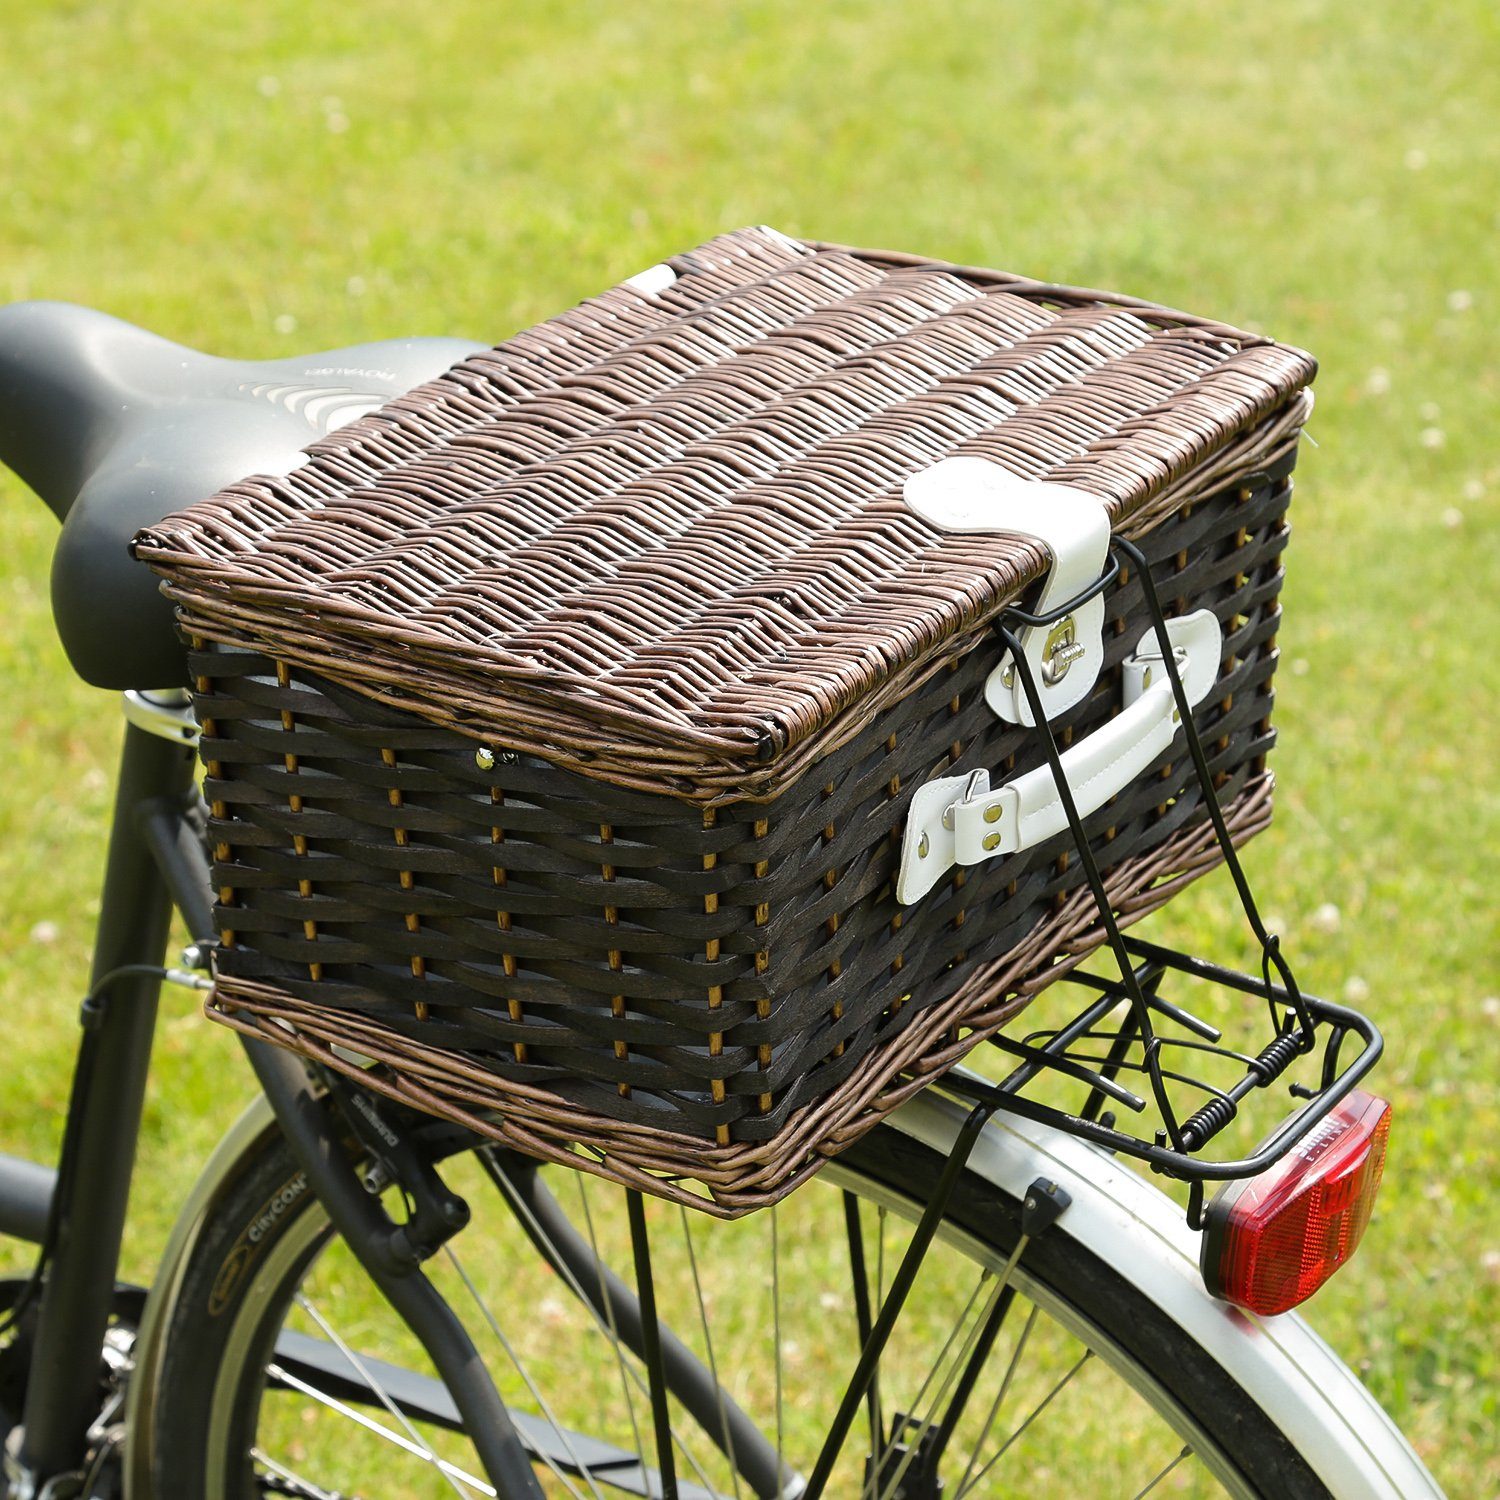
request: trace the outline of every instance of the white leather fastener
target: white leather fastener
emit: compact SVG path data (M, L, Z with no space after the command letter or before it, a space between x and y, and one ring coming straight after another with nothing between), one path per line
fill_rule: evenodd
M1029 848L1065 830L1069 823L1050 767L1043 765L992 790L987 770L930 782L915 792L909 809L895 894L902 905L919 900L956 864L967 866ZM1180 727L1175 702L1154 629L1146 631L1123 667L1123 712L1061 754L1061 765L1080 817L1087 817L1139 776L1171 745ZM1165 623L1188 702L1194 706L1205 700L1218 678L1222 651L1222 632L1216 616L1206 609Z
M1107 511L1098 497L1068 486L1023 479L991 461L975 457L947 458L908 479L903 489L906 505L928 522L945 530L1013 533L1041 541L1052 558L1049 574L1033 613L1044 614L1090 587L1104 571L1111 534ZM1018 635L1049 720L1085 699L1102 669L1103 596L1097 596L1055 625L1023 628ZM1006 655L985 682L985 700L1003 720L1028 726L1035 724L1030 705Z

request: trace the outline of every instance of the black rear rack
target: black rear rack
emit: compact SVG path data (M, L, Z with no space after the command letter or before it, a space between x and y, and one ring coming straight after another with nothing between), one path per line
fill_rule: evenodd
M1149 1164L1153 1170L1189 1184L1188 1221L1200 1229L1204 1183L1257 1176L1293 1149L1372 1069L1384 1047L1375 1023L1356 1011L1301 991L1276 936L1266 929L1226 825L1170 641L1149 566L1135 545L1116 537L1111 549L1137 569L1207 813L1261 959L1259 977L1121 933L1061 763L1059 750L1016 628L1055 623L1079 607L1101 584L1041 615L1014 609L1002 613L996 628L1018 671L1084 874L1119 973L1112 978L1077 969L1064 982L1089 989L1094 997L1062 1025L1018 1037L1001 1033L991 1043L1019 1064L1003 1079L992 1083L966 1072L950 1075L941 1086L989 1110L1022 1115ZM1268 1025L1257 1051L1240 1051L1226 1044L1219 1028L1158 991L1170 972L1264 1000ZM1316 1064L1296 1070L1316 1081L1291 1080L1288 1092L1300 1102L1247 1156L1216 1160L1204 1151L1237 1117L1242 1100L1282 1079L1301 1058ZM1076 1114L1026 1095L1024 1090L1044 1074L1067 1077L1089 1089ZM1148 1136L1121 1129L1111 1105L1139 1115L1154 1103L1157 1119ZM1341 1061L1350 1036L1361 1044L1351 1061ZM1220 1082L1204 1075L1210 1067L1222 1074ZM1119 571L1114 557L1105 581Z

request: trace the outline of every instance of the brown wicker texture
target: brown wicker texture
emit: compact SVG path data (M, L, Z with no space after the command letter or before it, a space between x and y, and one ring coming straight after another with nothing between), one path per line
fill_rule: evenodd
M336 1042L384 1062L383 1087L545 1157L565 1155L624 1180L731 1215L773 1201L1100 941L1066 838L963 872L904 910L891 888L908 797L929 776L982 767L1005 774L1040 762L1032 737L995 719L979 692L999 653L989 624L1046 565L1036 545L1013 537L939 534L901 504L904 478L957 451L1095 492L1146 550L1169 610L1211 607L1226 628L1221 683L1197 716L1238 839L1269 817L1270 689L1289 475L1313 367L1306 355L1198 319L1015 278L741 231L672 261L679 280L656 297L620 287L509 342L324 441L288 479L249 479L141 536L138 550L163 571L193 637L223 933L216 1014L347 1068ZM1131 921L1217 860L1180 748L1089 820L1118 912ZM1063 720L1064 737L1086 734L1119 709L1119 663L1145 627L1138 582L1125 575L1108 594L1108 665L1093 696Z
M1296 350L1160 310L1097 304L1095 294L802 244L747 230L674 260L681 279L656 299L620 287L479 357L314 447L315 460L283 478L246 481L141 535L137 551L166 572L189 629L210 640L257 641L279 658L356 682L396 705L619 783L706 800L764 794L798 776L836 740L905 690L910 672L987 620L1046 567L1040 548L1008 536L943 535L913 515L899 497L904 478L943 457L963 452L1101 495L1121 520L1148 506L1157 513L1250 465L1268 417L1285 431L1301 425L1313 361Z

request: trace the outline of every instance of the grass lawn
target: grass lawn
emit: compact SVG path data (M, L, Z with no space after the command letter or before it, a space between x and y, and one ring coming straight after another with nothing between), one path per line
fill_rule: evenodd
M1146 296L1275 333L1319 356L1318 404L1301 464L1282 635L1278 821L1247 862L1311 989L1366 1000L1389 1038L1379 1083L1398 1109L1385 1190L1362 1256L1311 1306L1311 1320L1365 1377L1455 1499L1500 1494L1500 972L1496 911L1500 456L1496 332L1500 308L1500 20L1482 0L1430 7L1351 0L1247 6L963 3L551 3L392 5L0 2L0 300L45 296L94 304L209 351L265 357L418 331L496 339L717 230L755 221L813 237L903 248ZM46 574L55 525L15 479L1 475L7 544L0 565L8 753L0 790L0 998L10 1063L0 1080L0 1150L50 1156L64 1103L119 730L113 701L73 680L51 633ZM200 1161L250 1091L233 1043L173 997L161 1032L128 1263L145 1275ZM1229 917L1219 879L1183 900L1174 933L1208 945Z

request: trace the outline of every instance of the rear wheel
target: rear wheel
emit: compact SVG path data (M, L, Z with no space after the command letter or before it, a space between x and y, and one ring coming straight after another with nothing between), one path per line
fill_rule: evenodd
M1069 1237L1066 1217L1017 1251L1021 1204L971 1169L958 1184L825 1494L890 1500L1022 1495L1325 1495L1305 1461L1234 1379L1124 1278ZM152 1412L155 1494L222 1500L262 1497L492 1495L449 1396L420 1349L341 1245L287 1150L272 1141L249 1162L203 1226L171 1309ZM845 1390L871 1309L878 1310L944 1159L932 1148L882 1126L780 1207L728 1225L648 1202L656 1308L677 1347L670 1442L680 1495L738 1500L800 1493ZM473 1207L473 1223L425 1268L469 1328L532 1456L542 1495L589 1497L662 1494L649 1382L639 1357L626 1194L579 1174L480 1149L445 1163L443 1174Z

